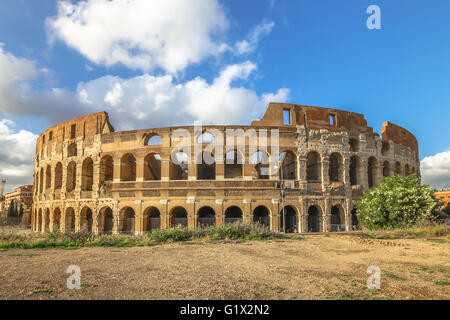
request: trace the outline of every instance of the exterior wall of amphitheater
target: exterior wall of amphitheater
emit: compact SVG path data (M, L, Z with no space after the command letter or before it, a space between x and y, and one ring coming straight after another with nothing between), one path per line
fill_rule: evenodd
M171 157L176 142L171 137L174 130L182 128L190 132L193 146L199 140L193 126L161 128L115 132L105 112L96 113L64 122L50 128L41 134L37 140L33 195L32 226L33 231L80 229L86 228L95 233L108 232L117 233L126 231L139 234L155 227L165 228L182 221L191 229L207 220L217 225L241 216L243 222L261 221L274 230L282 229L283 205L285 209L285 227L291 232L350 230L356 223L352 204L362 196L362 190L379 184L384 177L396 173L421 175L417 140L409 131L387 121L383 124L381 136L368 127L363 115L339 110L289 104L270 103L262 119L254 120L250 126L203 126L204 130L216 130L225 134L225 129L268 129L269 151L271 130L279 129L279 147L285 183L291 187L285 191L285 196L282 200L276 184L281 178L280 170L272 169L267 176L259 174L261 165L253 162L247 142L242 166L218 163L205 169L193 161L197 155L192 147L187 168L174 166ZM224 156L229 151L226 146L221 146ZM199 144L201 150L207 147L207 143ZM156 145L147 142L157 140Z

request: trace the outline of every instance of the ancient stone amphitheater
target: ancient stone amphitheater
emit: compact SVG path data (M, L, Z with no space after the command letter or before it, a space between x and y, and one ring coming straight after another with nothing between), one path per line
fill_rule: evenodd
M276 231L285 228L286 232L312 232L353 230L358 224L353 205L362 195L362 190L375 186L385 177L398 173L402 175L420 174L417 140L409 131L386 121L381 129L382 137L369 128L363 115L339 110L299 105L270 103L262 119L253 120L250 126L204 126L202 132L195 132L194 126L160 128L115 132L105 112L96 113L64 122L50 128L41 134L37 141L34 180L34 202L32 212L32 227L34 231L61 230L86 230L96 233L118 233L125 232L138 234L155 229L181 225L191 228L201 225L217 225L239 221L246 223L258 222ZM249 139L245 139L245 151L234 149L225 144L221 146L225 160L207 164L196 159L205 155L208 146L216 142L215 132L225 135L227 129L247 131L251 129L268 132L268 148L250 153ZM173 134L179 128L190 133L192 145L196 145L188 155L176 150ZM271 149L272 133L279 129L279 160L267 154ZM172 161L174 153L179 162ZM269 165L263 159L271 159Z

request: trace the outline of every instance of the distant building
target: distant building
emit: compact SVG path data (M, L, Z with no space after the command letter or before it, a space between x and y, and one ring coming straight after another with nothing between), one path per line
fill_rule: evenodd
M443 202L446 207L450 201L450 189L446 189L448 190L442 190L435 193L435 197Z
M13 201L19 206L21 202L24 208L25 209L29 208L32 206L33 200L32 192L33 186L31 185L24 185L26 186L22 186L18 187L13 191L9 193L5 194L4 199L3 206L2 210L7 210L7 209L12 200Z

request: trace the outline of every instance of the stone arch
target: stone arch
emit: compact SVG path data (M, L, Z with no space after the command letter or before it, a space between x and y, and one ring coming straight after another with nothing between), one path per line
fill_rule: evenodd
M45 189L50 189L51 187L51 166L49 165L48 164L46 170L45 185Z
M216 163L214 157L214 155L209 151L205 150L197 155L197 180L215 180L216 178Z
M357 185L361 184L360 172L362 167L360 158L357 156L355 155L351 157L350 162L350 179L351 185Z
M121 181L136 181L136 158L134 154L128 153L124 155L123 155L121 159L121 163L120 174Z
M158 146L162 144L162 138L160 135L156 134L149 134L148 136L147 134L145 141L144 139L144 144L147 146Z
M319 153L315 151L312 151L307 154L307 180L310 181L320 181L321 179L321 157Z
M349 151L352 152L358 152L359 150L359 141L355 138L351 138L350 140L349 138L348 148L349 146Z
M256 179L269 179L270 177L270 157L268 153L264 151L256 151L251 157L251 162L254 166L253 175Z
M59 161L56 165L55 169L54 188L56 190L57 190L61 189L62 185L63 171L62 163L60 162Z
M216 142L216 138L215 137L212 133L208 131L205 131L197 137L197 143L201 144L205 144L214 143Z
M384 161L383 166L383 177L389 177L391 174L391 170L389 161Z
M322 211L320 207L316 205L311 205L308 209L308 222L307 227L308 232L318 232L322 231L322 215L321 213Z
M401 166L400 162L396 162L395 165L395 174L397 174L401 175Z
M296 179L297 167L297 157L295 153L291 151L283 151L280 155L280 162L281 164L279 170L279 179L283 178L285 180L294 180Z
M264 226L269 228L270 226L270 211L266 206L260 205L253 210L253 221L254 223L258 223Z
M50 231L50 212L49 208L45 208L45 216L43 220L44 222L44 231L46 232Z
M88 157L83 161L82 168L82 179L81 190L84 191L92 191L93 183L93 160L89 157Z
M243 212L241 208L237 206L229 206L225 211L225 223L230 223L228 224L237 223L241 223L243 219Z
M179 206L172 208L171 213L170 211L171 225L174 227L180 225L184 227L187 227L188 223L188 216L187 212L185 208L180 206Z
M390 148L390 145L388 141L383 141L382 144L382 151L381 151L383 156L387 155L388 152Z
M113 228L114 224L114 217L112 209L107 206L102 208L99 212L98 218L98 228L101 233L103 233L107 234L112 233Z
M80 227L82 231L92 232L93 230L93 211L88 207L84 207L80 212Z
M161 216L160 212L158 208L151 206L153 207L149 207L144 210L144 231L151 231L156 230L161 228Z
M40 171L39 187L39 194L42 194L43 193L43 189L44 185L43 186L44 174L44 170L42 167Z
M409 166L407 163L405 166L405 177L409 176L410 175L410 171Z
M75 161L71 161L68 165L67 168L66 187L66 191L69 192L73 191L75 189L77 181L77 168Z
M72 207L68 207L67 209L66 207L65 218L65 230L67 230L71 231L75 230L75 211Z
M144 180L161 180L161 158L159 154L155 153L149 153L144 159Z
M59 231L61 228L61 211L59 208L55 208L53 211L53 212L52 231L55 232L55 231Z
M336 152L330 155L329 172L329 177L331 182L342 182L343 180L343 171L344 173L343 166L343 158L341 154Z
M76 157L77 155L77 145L75 143L71 143L68 147L68 157Z
M112 156L108 155L106 155L101 158L100 163L100 183L103 183L109 181L113 181L113 177L114 165Z
M335 231L345 231L345 212L343 206L339 204L336 204L331 207L330 221L331 229L330 231L334 232Z
M243 174L243 166L244 160L242 154L236 150L230 150L225 154L224 176L226 179L241 178L242 178Z
M41 231L42 229L42 223L43 217L42 210L40 207L38 212L37 219L37 224L36 229L37 231Z
M198 217L198 226L215 226L216 222L216 216L215 212L213 208L209 206L204 206L199 209L197 213Z
M368 160L368 165L367 169L368 183L369 188L370 188L374 187L377 183L377 182L378 162L375 157L370 157Z
M288 233L293 233L298 232L298 219L297 208L291 205L288 205L284 206L284 216L283 213L283 208L280 212L280 230L285 232ZM284 222L284 217L285 215L286 220L285 224Z
M120 217L119 228L120 232L134 234L135 230L135 217L136 217L134 209L131 207L125 207L120 210Z
M175 152L177 153L172 153L171 158L169 169L170 180L187 180L188 178L188 167L189 157L186 153L182 152Z

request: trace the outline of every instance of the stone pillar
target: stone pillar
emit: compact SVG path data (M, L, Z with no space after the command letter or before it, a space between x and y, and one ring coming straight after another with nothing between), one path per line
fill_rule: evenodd
M361 166L360 171L358 174L358 175L360 179L360 184L363 188L364 189L368 189L369 186L368 181L368 160L366 159L361 159Z
M331 231L331 203L329 199L326 199L324 203L324 210L325 212L323 214L323 222L322 231L325 232L328 230L329 231Z
M142 235L144 232L144 226L143 222L144 218L143 213L143 200L135 200L135 205L136 203L135 209L136 207L135 214L135 235Z
M216 204L215 208L216 212L216 226L220 226L220 225L224 224L224 218L225 213L224 210L225 202L227 202L223 199L216 199Z
M137 182L141 182L144 181L144 174L145 170L144 165L145 167L145 162L143 156L139 155L136 159L136 180Z
M169 155L169 159L161 159L161 181L169 181L170 179L170 162L171 160Z
M194 199L188 199L186 202L186 209L188 217L188 228L191 229L195 228L197 225L198 218L196 210L197 209L196 207L197 201Z
M345 223L346 231L351 231L351 212L353 207L351 199L346 199L345 202L345 209L344 207L345 213Z
M280 218L279 214L282 208L281 207L281 202L279 198L274 198L276 199L272 199L272 212L270 220L270 224L271 230L276 231L280 231Z
M322 158L322 165L321 167L322 171L321 173L322 177L322 188L324 191L329 189L330 185L329 170L329 157L327 156Z
M116 204L113 209L112 207L113 213L113 220L114 218L113 224L112 233L116 235L117 234L119 234L120 228L120 210Z
M121 158L115 157L113 160L113 182L116 183L120 182L121 174Z
M254 201L255 200L249 199L245 199L243 200L244 206L243 219L243 223L251 223L253 219L251 218L253 217L252 212L252 205Z

